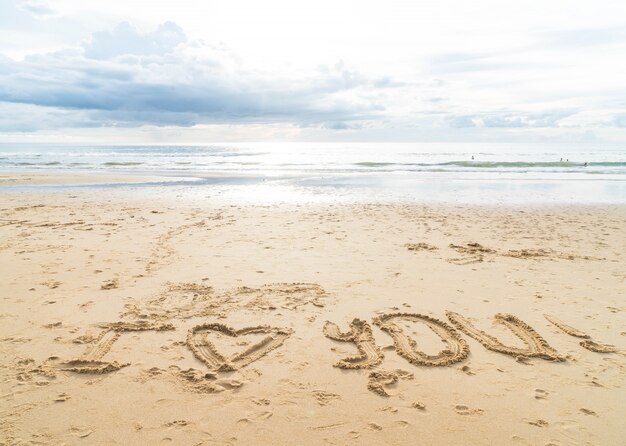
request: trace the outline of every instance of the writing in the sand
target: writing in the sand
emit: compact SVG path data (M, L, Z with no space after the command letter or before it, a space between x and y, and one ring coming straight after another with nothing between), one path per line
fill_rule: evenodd
M489 350L512 356L519 361L526 361L533 358L555 361L565 361L565 357L561 355L538 333L528 324L511 314L498 314L494 316L495 322L506 327L523 342L523 347L508 346L497 338L477 328L470 320L459 313L448 311L446 315L450 323L430 316L416 313L400 313L384 314L374 318L373 323L392 338L396 352L412 364L420 366L448 366L462 361L468 357L470 349L461 333L473 338ZM233 371L244 367L280 347L291 334L293 330L265 325L236 329L220 323L206 323L194 327L187 332L186 345L193 354L213 372ZM103 331L79 358L57 364L60 369L80 373L111 373L129 364L102 360L122 333L129 332L175 330L171 323L156 323L144 321L130 322L120 322L98 324ZM355 355L344 358L335 363L335 367L350 369L373 368L382 362L384 354L374 339L371 325L363 319L353 319L345 333L333 322L326 322L323 328L324 335L330 339L341 342L353 343L359 352ZM442 339L447 346L435 355L424 353L418 349L418 343L405 332L401 325L409 323L418 323L426 326ZM587 334L570 326L553 316L545 315L546 320L568 335L581 338L580 346L591 351L601 353L623 353L613 346L596 342ZM247 344L243 351L228 356L219 352L211 338L216 336L238 338L251 334L262 334L267 335L254 345Z

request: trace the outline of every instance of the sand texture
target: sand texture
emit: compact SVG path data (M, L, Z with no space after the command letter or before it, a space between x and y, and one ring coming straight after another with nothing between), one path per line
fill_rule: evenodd
M10 190L0 196L0 445L252 444L422 445L622 445L626 436L626 304L626 207L514 208L393 203L248 205L215 201L172 187L99 189L87 187ZM15 174L14 183L29 183Z
M374 338L371 327L368 323L359 319L355 319L351 322L349 332L345 333L341 333L337 325L327 321L323 330L325 336L333 340L344 342L350 342L354 343L360 354L340 360L333 366L346 369L372 368L381 363L383 359L383 355Z
M393 339L396 352L413 364L425 366L447 366L464 360L469 354L469 348L465 340L450 326L446 323L432 317L425 315L405 313L399 313L395 314L388 314L376 317L374 323L383 330L390 334ZM421 351L415 349L417 342L405 333L399 326L394 323L395 320L421 322L427 326L446 343L447 348L434 355L429 355Z

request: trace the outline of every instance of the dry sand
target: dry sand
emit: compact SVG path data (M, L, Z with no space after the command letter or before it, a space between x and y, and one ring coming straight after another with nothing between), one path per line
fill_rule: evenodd
M406 204L366 204L242 206L175 196L158 187L127 193L82 188L74 190L13 191L0 194L0 419L0 444L335 444L620 445L626 437L625 343L626 207L508 208Z

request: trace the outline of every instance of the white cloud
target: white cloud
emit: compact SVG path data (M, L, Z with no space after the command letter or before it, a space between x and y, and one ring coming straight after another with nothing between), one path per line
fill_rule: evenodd
M123 55L156 55L160 56L173 52L178 45L187 42L187 38L181 27L172 22L167 22L160 25L155 31L143 34L139 32L127 22L122 22L113 30L94 33L90 41L84 45L86 58L95 59L108 59Z
M21 0L17 2L17 7L22 10L27 12L35 16L45 16L49 15L54 14L54 10L43 0Z
M0 102L45 107L55 110L76 110L75 119L67 113L65 127L88 126L139 126L147 124L188 126L211 122L274 122L319 123L371 118L384 108L361 92L391 88L395 85L390 80L369 79L339 63L308 78L275 76L271 73L253 72L231 68L238 65L230 59L230 54L210 47L203 58L187 53L187 38L182 29L172 22L168 22L147 33L142 33L125 22L110 31L97 33L79 49L27 56L22 62L0 57ZM203 45L192 41L193 49Z
M62 128L105 128L180 127L179 132L190 134L203 126L234 125L258 129L282 126L290 137L300 132L304 138L318 133L330 138L363 137L426 139L552 137L588 132L626 140L623 122L626 111L626 26L626 3L612 2L601 7L586 1L533 1L518 4L488 0L475 2L449 1L428 3L394 0L382 7L378 2L348 0L339 3L328 0L305 4L283 0L212 2L181 0L175 4L169 2L58 0L51 4L43 0L0 1L0 114L13 113L13 117L0 120L3 131L50 131ZM39 116L35 122L21 122L30 112Z

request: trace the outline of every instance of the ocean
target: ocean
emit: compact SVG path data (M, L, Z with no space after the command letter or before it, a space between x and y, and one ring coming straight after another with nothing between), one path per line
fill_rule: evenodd
M238 143L195 145L118 145L1 143L0 148L0 172L98 173L119 175L149 175L152 179L143 183L110 183L86 185L61 184L20 186L0 185L0 192L14 189L91 187L102 188L129 188L162 187L177 188L188 193L249 202L281 201L402 200L433 202L503 204L579 204L626 203L626 149L625 145L563 144L440 143Z

